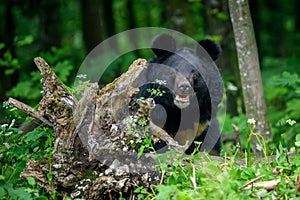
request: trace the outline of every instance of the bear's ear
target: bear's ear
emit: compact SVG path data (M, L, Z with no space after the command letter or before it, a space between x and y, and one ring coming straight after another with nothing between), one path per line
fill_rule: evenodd
M176 51L176 43L175 39L171 36L166 34L162 34L157 36L153 39L151 47L153 52L154 52L157 57L160 57L169 55L173 54L174 51Z
M205 49L212 59L214 61L220 56L221 52L221 48L218 44L213 41L208 39L204 39L204 40L199 41L199 44ZM198 44L196 52L199 56L201 53L201 49L199 48L201 48Z

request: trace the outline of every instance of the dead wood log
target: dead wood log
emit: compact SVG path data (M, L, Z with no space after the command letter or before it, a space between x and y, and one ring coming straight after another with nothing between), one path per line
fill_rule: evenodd
M100 90L98 84L94 84L85 91L79 102L58 78L47 63L41 58L35 58L34 62L42 73L43 97L40 102L38 111L10 97L9 103L23 111L28 115L42 121L54 129L55 137L55 145L51 159L36 161L28 160L26 168L22 173L21 177L33 176L38 183L46 188L48 192L58 191L62 195L66 195L73 198L100 199L117 198L121 196L133 199L133 185L142 185L146 187L153 183L157 183L160 175L154 170L155 164L155 156L145 153L137 160L137 151L141 145L140 138L152 136L164 141L172 148L179 152L184 152L187 146L181 146L163 130L152 123L149 119L150 110L155 106L153 100L149 99L137 101L140 106L139 110L129 109L128 105L132 103L134 94L139 90L134 86L141 72L146 66L146 60L138 59L132 64L127 72ZM135 121L143 117L149 121L146 126L139 125ZM49 174L53 176L49 181Z

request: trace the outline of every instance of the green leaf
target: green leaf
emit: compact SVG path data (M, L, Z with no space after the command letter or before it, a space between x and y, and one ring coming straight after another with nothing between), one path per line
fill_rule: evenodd
M17 45L20 46L28 45L32 43L34 40L34 39L33 35L29 35L25 36L22 40L17 41Z
M5 44L4 43L0 43L0 50L4 48L5 46Z
M58 193L55 189L51 194L52 199L56 200L58 196ZM48 177L49 172L47 175ZM64 196L64 198L65 198L65 197Z
M22 161L17 162L16 161L15 166L7 166L5 170L5 176L10 178L7 178L7 182L15 184L13 183L16 183L19 179L20 173L23 171L26 166L26 160L22 160Z
M4 199L4 197L6 193L4 189L5 188L0 187L0 199Z
M175 196L175 195L178 190L178 188L174 185L159 185L158 184L157 189L159 192L157 196L157 200L165 200L170 199L170 198Z
M170 185L175 185L177 183L178 177L177 173L172 172L171 174L167 179L167 184Z
M42 95L41 94L42 87L39 85L40 86L33 85L37 83L34 83L30 80L26 81L19 82L15 87L13 87L9 92L8 90L7 95L15 97L20 97L32 100L36 99L41 98Z
M138 200L140 200L144 199L144 195L142 194L138 194L137 196Z
M3 187L7 192L9 197L10 195L11 197L16 199L16 195L15 197L14 194L15 196L13 186L11 183L7 183L3 185Z
M47 176L49 183L52 183L53 179L53 175L50 171L48 174L47 172Z
M36 141L44 135L44 132L38 129L37 131L36 129L30 132L25 135L25 142L27 142L27 143L32 141Z
M139 159L143 153L145 148L145 146L141 146L138 150L137 159Z
M297 74L292 74L288 72L284 72L280 75L282 76L274 76L272 80L272 84L278 86L285 86L287 85L292 86L299 82L300 80Z
M300 146L300 134L297 134L295 138L295 146L299 148Z
M185 192L179 192L176 199L185 200L192 200L194 199L190 197L187 191L183 191Z
M5 180L5 176L1 175L0 176L0 180Z
M20 198L17 199L22 200L32 200L31 196L27 191L26 193L25 188L21 187L23 188L18 188L14 190L14 194Z
M290 118L294 119L298 119L300 111L300 99L295 99L297 98L293 99L292 99L287 102L286 105L287 106L286 111L290 112L289 113Z
M27 177L27 183L28 181L29 185L34 186L36 185L35 179L32 177Z
M293 163L295 166L300 166L300 154L297 154L294 156Z

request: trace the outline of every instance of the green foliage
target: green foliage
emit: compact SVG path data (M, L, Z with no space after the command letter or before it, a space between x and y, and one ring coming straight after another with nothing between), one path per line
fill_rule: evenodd
M41 77L40 73L37 69L29 73L24 71L21 66L18 58L14 57L10 49L9 49L4 52L3 57L0 57L0 67L5 68L5 75L12 75L18 71L21 77L16 85L6 92L6 95L12 97L16 98L21 99L25 102L31 105L36 105L38 101L41 97L42 86L39 84ZM50 52L41 53L41 56L52 66L56 66L52 69L59 77L64 83L69 83L71 73L74 68L70 60L65 60L64 58L66 55L67 49L59 49L53 47ZM33 39L32 35L28 35L22 39L15 39L16 41L15 46L19 48L20 47L28 45L32 43ZM2 42L0 45L0 49L6 47Z
M292 146L295 140L296 134L300 132L300 123L289 124L287 120L292 120L296 122L300 122L300 115L299 117L300 107L300 80L299 76L297 72L292 73L287 71L280 72L276 75L270 75L266 70L265 75L266 78L265 83L265 91L266 95L270 121L272 126L273 139L277 145L281 142L288 146ZM264 68L274 68L278 67L278 69L283 67L287 70L293 69L299 63L292 57L289 59L278 59L270 58L266 59L263 63Z
M223 133L224 137L229 136L235 136L235 138L240 138L240 144L237 145L239 145L237 148L246 149L247 147L247 138L249 130L248 127L247 120L247 116L244 114L240 114L242 115L231 117L229 116L231 115L226 115L225 122L223 125L222 130L222 135ZM233 142L228 142L224 144L223 143L222 154L222 155L233 156L236 151L236 150L236 146L231 143ZM238 135L234 132L233 125L237 127L239 132L238 131Z
M277 149L274 159L270 161L266 159L269 154L265 151L265 160L258 161L255 157L248 157L248 163L253 163L247 166L239 165L234 161L235 156L232 156L233 159L221 161L213 160L210 156L205 153L200 153L187 157L184 155L179 155L174 152L168 152L159 156L158 161L159 168L157 169L161 174L161 184L155 185L151 185L150 188L137 187L135 191L139 199L171 200L176 199L198 200L205 199L282 199L299 198L298 185L297 179L300 168L300 153L293 156L288 156L288 150L281 145ZM254 187L246 189L247 183L258 177L262 178L258 181L276 180L280 180L275 189L269 191L260 187ZM250 143L251 135L255 135L254 130L255 120L248 120L248 144ZM299 144L300 137L297 136L295 150L299 149ZM267 150L265 141L261 140L265 150ZM250 155L245 152L245 156Z
M13 52L12 54L12 49L7 47L6 46L4 43L0 43L0 50L4 50L3 56L1 57L0 58L0 67L4 67L5 69L5 75L11 75L15 73L17 71L22 69L22 68L19 62L18 58L14 57ZM34 39L32 35L25 35L24 37L16 36L14 39L14 44L16 48L21 47L29 45L33 43Z
M6 117L7 121L14 122L17 120L18 121L24 121L25 117L26 117L24 113L16 108L12 106L6 101L4 102L3 103L3 107L6 111L5 119Z
M146 150L154 151L153 145L152 142L152 136L149 136L150 127L149 125L149 121L145 118L144 117L138 118L132 118L130 117L127 122L128 126L127 127L126 132L132 135L127 142L131 147L135 149L137 148L138 153L137 155L137 159L139 159Z
M246 158L246 163L247 167L251 167L252 163L252 158L251 160L252 155L251 150L255 148L256 149L259 151L262 151L264 155L265 163L267 165L269 165L269 159L267 155L267 144L262 135L258 133L255 133L256 120L254 119L248 119L249 135L248 133L247 139ZM252 137L256 137L256 139L257 143L255 147L251 146L251 141Z
M20 173L24 170L28 159L34 160L46 158L50 156L53 150L53 130L42 125L31 132L24 135L23 136L20 130L14 127L15 120L18 116L14 117L9 124L2 124L0 127L0 141L2 145L0 147L0 166L1 170L0 177L0 199L22 199L26 200L37 199L47 199L45 191L38 186L33 178L29 177L25 180L20 178ZM11 117L15 114L19 114L14 110L7 106Z
M152 142L152 137L145 137L144 139L143 137L142 143L139 149L138 150L137 159L139 159L141 157L145 150L152 150L152 151L154 150Z
M146 90L148 91L146 92L150 93L151 96L155 97L159 97L164 96L162 95L166 92L165 91L161 91L158 87L157 89L151 88L150 88Z
M36 84L41 78L40 74L36 71L30 73L31 79L18 82L18 84L9 91L7 93L8 96L21 99L24 99L24 101L36 100L41 97L42 86L40 84Z
M92 85L89 80L87 80L79 79L76 83L71 89L70 87L70 90L74 96L78 99L80 99L83 93L86 89ZM86 75L80 75L78 76L83 76L83 77Z
M156 79L153 83L155 83L159 84L159 87L157 88L148 88L147 91L150 95L148 98L162 97L166 92L166 91L160 89L161 84L162 85L166 85L166 80L160 80Z
M134 149L138 143L139 145L137 157L138 158L140 158L145 151L146 150L154 151L155 152L152 141L152 136L150 135L149 137L149 132L150 128L148 119L144 117L140 117L134 116L133 118L129 118L127 130L127 132L135 136L135 140L134 141L131 145ZM146 90L148 91L146 92L150 93L150 97L148 98L162 97L165 92L166 91L159 89L161 88L150 88ZM161 86L166 84L166 80L156 80L155 83L157 83ZM140 99L145 99L145 97L141 97Z
M233 199L231 198L237 199L244 198L248 196L247 194L240 193L240 187L242 184L239 180L243 176L241 168L237 166L229 167L227 163L222 163L218 161L211 161L208 155L202 153L196 155L193 157L184 159L182 156L176 157L172 154L164 155L165 157L160 159L160 170L166 172L165 178L163 178L163 184L152 186L154 189L148 193L140 188L134 192L139 193L142 199L155 199L159 200L178 199ZM201 160L207 162L198 162Z
M18 59L14 58L9 50L6 50L3 55L3 57L0 57L0 67L5 67L5 75L9 75L13 74L16 70L17 69L18 69L20 65L19 64ZM4 49L5 45L4 43L0 43L0 50L3 49Z
M274 76L272 81L274 86L288 86L294 88L298 86L296 85L300 83L300 80L297 74L292 74L288 72L284 72L280 75Z
M33 101L41 98L42 85L38 84L41 78L41 76L39 72L38 71L34 71L30 73L30 78L31 79L18 82L18 84L9 91L6 94L12 97L24 99L24 101L28 101L29 100ZM66 81L72 67L67 61L63 61L65 62L61 62L57 63L56 67L53 68L53 71L57 73L59 77L62 81L64 80Z

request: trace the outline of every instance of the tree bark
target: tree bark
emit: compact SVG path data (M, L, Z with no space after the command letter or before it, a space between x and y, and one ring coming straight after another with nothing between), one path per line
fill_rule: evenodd
M83 37L86 51L89 52L97 45L103 40L102 30L101 23L101 13L100 15L101 1L99 0L81 0L82 23Z
M37 12L39 20L39 32L41 40L41 51L45 51L49 50L52 46L59 47L61 46L61 40L62 36L61 29L62 24L60 23L61 21L61 16L59 11L61 2L58 0L51 1L43 0L42 1L38 1L38 7Z
M116 35L115 24L114 13L113 9L113 5L114 1L112 0L109 1L105 0L101 0L100 8L101 10L101 20L102 18L101 23L104 31L104 38L107 38L113 36L115 33Z
M269 124L265 102L260 70L259 60L253 26L249 8L248 0L229 0L229 7L231 19L235 37L235 42L237 50L238 60L242 85L245 106L247 115L249 119L254 118L256 121L256 127L255 131L263 136L267 140L271 138L271 132ZM262 155L262 151L258 151L257 147L258 143L257 142L256 137L252 137L252 148L253 152L257 155Z

